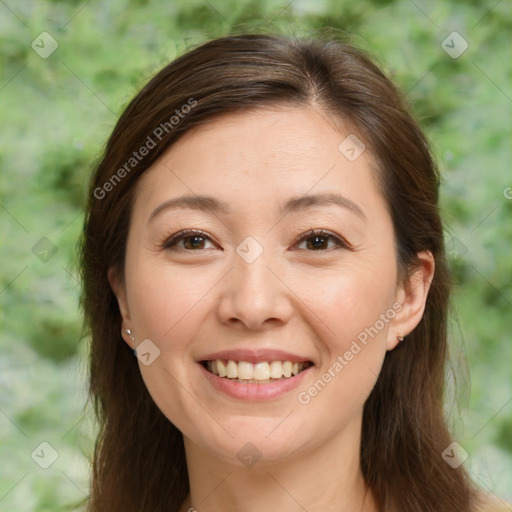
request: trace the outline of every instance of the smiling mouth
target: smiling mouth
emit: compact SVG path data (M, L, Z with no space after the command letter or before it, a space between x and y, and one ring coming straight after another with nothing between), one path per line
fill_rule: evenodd
M273 361L269 362L265 361L254 363L243 361L225 360L217 359L202 362L203 366L211 373L219 377L227 379L234 382L253 384L258 384L269 383L292 378L314 364L309 361L300 362L282 361Z

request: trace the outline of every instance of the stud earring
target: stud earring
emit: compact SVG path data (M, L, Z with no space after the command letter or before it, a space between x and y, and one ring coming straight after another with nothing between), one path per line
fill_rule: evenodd
M125 329L124 331L129 337L132 342L135 342L135 339L132 333L131 329ZM138 355L136 353L136 349L132 348L132 351L134 355Z
M399 343L403 341L404 340L404 336L397 336L397 340Z

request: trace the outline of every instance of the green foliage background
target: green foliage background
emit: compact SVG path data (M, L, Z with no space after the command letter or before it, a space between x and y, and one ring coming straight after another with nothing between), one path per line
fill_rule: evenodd
M456 280L451 335L453 367L458 378L456 392L450 376L447 409L457 442L470 454L466 463L478 484L512 501L512 417L510 320L512 265L510 254L512 195L510 165L511 74L510 35L512 24L510 2L389 0L281 0L67 1L6 0L0 2L0 109L2 125L0 144L1 192L0 214L2 263L0 271L0 511L51 511L85 497L88 487L88 455L92 447L94 427L89 409L85 409L87 340L82 338L75 246L83 220L82 210L88 177L120 112L137 90L162 66L191 47L213 37L244 31L276 31L297 35L312 35L316 30L351 33L353 42L371 52L402 88L434 146L443 175L442 201L450 259ZM42 440L52 444L59 456L54 465L43 471L30 456ZM454 60L442 49L441 42L456 30L470 45L460 57ZM42 32L49 32L60 46L45 60L30 47L33 40ZM47 249L55 247L58 252L45 263L34 246L45 236Z

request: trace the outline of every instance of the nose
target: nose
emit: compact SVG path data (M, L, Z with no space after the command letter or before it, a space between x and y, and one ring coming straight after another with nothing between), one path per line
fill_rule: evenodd
M245 327L254 330L260 330L275 326L286 324L294 313L289 290L279 276L279 272L268 266L266 258L262 255L255 261L251 263L245 261L237 255L234 255L234 267L223 280L224 285L222 289L218 307L218 315L221 322L237 328Z

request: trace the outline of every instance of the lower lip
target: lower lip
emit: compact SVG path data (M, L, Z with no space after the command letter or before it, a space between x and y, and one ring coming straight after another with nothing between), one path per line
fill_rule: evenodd
M309 371L313 366L308 367L295 376L269 383L242 383L218 376L210 372L199 362L201 370L211 385L217 390L233 398L248 401L261 401L275 399L296 388L301 382Z

